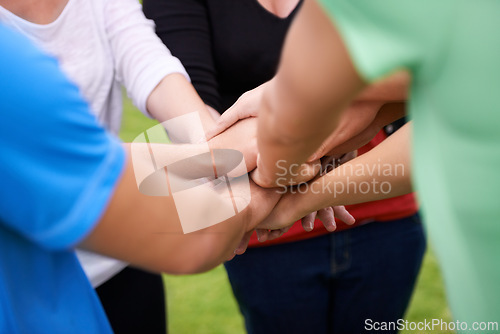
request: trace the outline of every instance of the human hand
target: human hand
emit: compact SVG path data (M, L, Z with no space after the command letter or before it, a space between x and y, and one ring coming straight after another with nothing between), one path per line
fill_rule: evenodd
M392 103L384 104L381 102L370 102L362 101L360 102L355 102L344 111L338 126L330 136L324 141L320 147L307 161L313 161L325 155L336 155L355 150L369 142L384 126L404 116L405 112L405 103Z
M248 211L249 222L247 225L249 229L243 236L233 254L227 261L231 260L234 256L243 254L246 250L252 234L255 230L259 241L270 240L277 238L288 231L289 227L284 227L284 228L271 231L257 228L257 226L273 209L281 197L283 195L276 189L265 189L258 186L250 179L251 193L252 194L250 203L247 209Z
M310 209L306 209L309 205L301 198L296 194L288 193L283 195L273 210L257 227L266 231L287 229L291 227L296 221L300 220L305 231L311 231L314 227L314 221L317 216L320 219L327 230L331 232L335 230L337 226L334 218L338 218L348 225L354 224L355 220L353 216L346 210L344 206L340 206L328 207L309 213ZM269 235L269 233L261 233L262 237L258 241L266 241L266 234ZM276 232L273 236L277 234Z
M235 255L239 255L243 254L246 250L248 246L249 242L254 231L256 232L257 238L259 242L263 242L273 240L280 237L289 230L291 226L284 228L275 230L261 229L257 229L247 232L243 237L238 246L235 250L233 255L227 261L231 260Z
M302 225L305 231L312 231L314 227L314 223L316 216L320 219L327 230L331 232L337 229L335 217L339 218L345 223L350 225L355 223L355 218L346 210L344 206L335 206L321 209L308 214L301 218ZM290 216L280 215L280 218L274 222L282 225L282 227L273 226L262 223L258 226L264 226L267 228L258 228L255 230L259 241L263 242L275 239L281 236L289 230L295 221L299 219L300 214L296 215L297 219L294 218L292 208L286 209ZM356 151L352 151L339 157L335 156L329 156L323 157L319 163L317 163L320 167L321 175L326 174L334 168L356 157ZM233 255L228 261L236 255L243 254L246 250L252 234L253 230L246 233L240 242ZM275 207L270 215L276 216L275 210L281 210ZM317 166L315 166L313 173L315 177L317 173ZM267 217L266 220L273 220L274 218ZM288 205L280 201L282 206ZM283 202L287 202L287 200L282 198ZM288 203L292 203L289 199ZM270 229L272 227L277 229ZM256 169L253 173L257 171ZM307 168L302 169L306 170Z
M330 232L336 231L337 226L335 217L341 219L345 224L351 225L355 223L355 219L347 210L344 206L335 206L331 207L327 207L311 213L307 215L301 219L301 223L303 228L306 232L311 232L314 228L314 222L316 218L320 219L322 222L324 227Z
M300 165L292 165L288 174L285 169L283 175L277 175L277 179L272 181L267 178L263 177L258 166L259 166L259 156L257 156L257 168L252 171L250 175L253 181L258 185L264 188L269 188L278 187L282 189L285 188L285 191L288 186L298 185L310 181L320 173L321 169L321 160L316 160L311 162L307 162ZM287 176L285 179L285 174Z
M344 206L335 206L331 207L327 207L310 213L301 219L302 226L305 231L312 231L314 228L314 223L316 216L320 219L327 230L331 232L336 230L336 223L334 217L338 217L339 218L349 225L355 223L354 219L350 213L346 210ZM354 159L357 155L357 151L352 151L340 156L325 156L321 158L321 171L320 175L323 175L329 172L335 168L348 161Z
M265 219L272 211L278 202L282 195L282 192L281 192L275 188L269 189L262 188L257 185L249 178L251 194L251 199L249 204L247 208L248 212L248 216L247 232L252 231L257 228L261 221Z
M349 225L354 223L355 221L354 217L346 210L344 206L334 206L332 207L327 207L310 213L301 218L302 225L305 231L312 231L314 227L314 223L316 216L320 219L327 230L331 232L336 229L336 224L335 217L339 218ZM343 156L326 156L321 158L320 173L318 177L326 174L335 168L344 163L355 158L357 155L357 151L353 151L342 155ZM258 240L264 242L270 234L269 233L261 232L261 238ZM294 218L286 218L282 216L280 221L287 222ZM286 202L286 196L291 196L288 194L281 199ZM275 208L272 214L279 209ZM273 237L278 234L274 232ZM261 230L267 232L268 230ZM282 202L281 205L285 205ZM293 210L291 207L289 210Z
M230 257L225 260L228 261L235 257L234 256L243 254L246 250L252 234L255 230L257 225L271 212L281 196L281 194L274 189L264 189L257 186L253 181L249 180L250 184L251 196L250 202L245 210L245 217L246 231L242 237L238 245L234 250ZM237 201L243 199L243 201L248 200L246 195L243 190L243 196L240 197L237 183L235 188L232 185L233 198ZM257 230L258 236L262 231ZM279 236L271 236L272 239ZM285 232L284 230L280 235Z
M248 172L256 168L257 164L257 141L256 137L257 125L257 120L254 118L240 120L225 131L212 138L208 143L211 149L226 148L234 149L240 151L244 156Z
M215 126L207 131L206 134L207 139L210 139L223 132L238 121L251 117L257 117L263 90L266 84L265 83L241 95L236 102L221 115L217 120Z

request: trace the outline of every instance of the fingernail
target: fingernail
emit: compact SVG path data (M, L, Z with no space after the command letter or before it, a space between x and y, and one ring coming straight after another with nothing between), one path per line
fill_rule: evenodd
M333 223L329 224L328 231L331 232L335 231L336 230L336 226L335 222L331 222Z
M314 221L310 221L312 222L309 222L308 227L308 231L312 231L314 228Z

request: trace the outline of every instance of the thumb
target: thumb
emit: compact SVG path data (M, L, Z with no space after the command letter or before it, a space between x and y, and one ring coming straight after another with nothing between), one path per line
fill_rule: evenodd
M325 140L323 142L317 150L308 158L307 162L311 162L317 160L326 155L333 148L337 145L339 144L336 131L334 132Z
M250 231L245 233L242 239L237 247L234 252L234 254L240 255L244 253L246 250L252 234L253 232L253 230Z
M230 108L225 112L216 120L215 125L206 132L206 139L207 141L211 139L224 131L239 120L239 116L237 112L233 111Z

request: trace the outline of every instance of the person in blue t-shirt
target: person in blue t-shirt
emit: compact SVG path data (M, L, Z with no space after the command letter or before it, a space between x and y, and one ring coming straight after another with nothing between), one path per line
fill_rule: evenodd
M197 232L183 234L172 196L148 197L138 191L129 154L130 145L123 145L104 130L90 113L78 90L59 70L57 62L37 49L24 37L0 25L0 171L2 178L0 190L0 333L108 333L112 331L101 306L72 249L76 246L118 258L151 271L177 273L190 273L208 270L231 256L245 233L255 228L277 201L279 196L251 185L252 199L249 206L238 214L220 223ZM168 154L170 145L156 147ZM204 201L195 204L204 209Z

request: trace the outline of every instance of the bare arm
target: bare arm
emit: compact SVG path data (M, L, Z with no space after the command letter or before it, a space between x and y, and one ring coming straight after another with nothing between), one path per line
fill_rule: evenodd
M95 228L81 244L84 248L120 259L149 270L179 274L205 271L221 263L232 255L244 233L255 228L256 224L266 216L280 197L273 191L265 191L252 184L252 199L248 207L233 217L213 226L191 233L183 234L172 196L157 197L145 195L138 191L130 158L129 157L125 170L105 213ZM200 210L207 210L203 201L193 202L193 206ZM170 154L168 147L173 145L165 145L165 154ZM126 149L130 151L129 144Z
M258 167L259 175L254 179L259 184L265 186L274 186L279 170L276 162L282 160L286 169L293 164L301 164L317 149L338 124L342 111L348 104L366 85L357 73L337 31L316 2L306 1L290 30L285 45L279 70L275 78L269 82L263 93L259 117L258 136L258 144L260 155Z
M407 71L399 71L388 77L374 83L365 88L356 98L356 99L343 113L338 126L322 144L318 150L309 159L314 160L325 155L336 155L345 153L356 149L367 143L386 125L403 117L406 113L406 100L408 96L408 90L410 83L410 77Z
M403 117L406 113L406 103L402 102L395 102L389 103L360 101L354 103L343 112L338 126L322 144L319 148L309 159L310 162L314 160L325 155L338 155L355 150L366 144L385 126Z
M269 217L261 224L258 228L282 228L289 225L299 218L310 212L329 206L354 204L394 197L412 192L411 180L410 151L411 123L408 123L372 150L342 165L331 172L309 184L305 192L303 187L301 192L284 195Z

